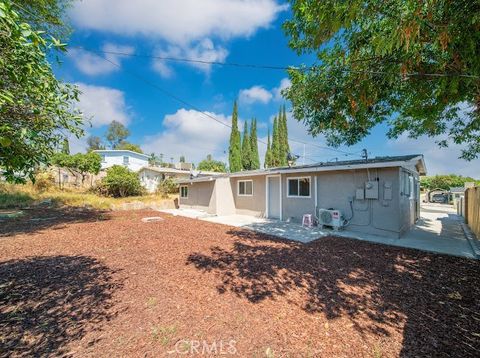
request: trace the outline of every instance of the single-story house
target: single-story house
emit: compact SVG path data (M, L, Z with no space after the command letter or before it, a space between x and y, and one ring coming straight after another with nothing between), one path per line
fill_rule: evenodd
M95 150L94 152L99 154L102 158L101 167L102 170L106 169L114 165L119 165L124 166L133 171L139 171L143 166L148 166L150 157L147 155L128 150Z
M377 157L372 159L343 161L230 173L219 176L211 176L180 180L180 191L179 204L181 208L191 208L203 210L211 214L220 215L242 214L301 223L304 213L323 220L323 211L339 210L343 225L348 226L348 230L398 237L413 226L419 217L420 209L420 196L419 175L426 175L426 170L423 155L416 154L403 156Z
M142 184L149 192L153 192L157 189L159 182L167 178L172 178L176 181L182 179L188 179L195 175L196 177L215 176L219 175L220 173L213 172L199 171L197 172L189 170L182 169L178 169L167 167L158 167L146 166L141 168L138 172Z

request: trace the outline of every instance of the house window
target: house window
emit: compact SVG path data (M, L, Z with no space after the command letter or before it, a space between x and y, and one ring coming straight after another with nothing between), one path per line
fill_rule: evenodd
M186 186L181 186L180 189L180 197L183 198L188 198L188 187Z
M251 180L242 180L238 182L238 195L241 196L252 196L253 194L253 181Z
M123 156L123 165L128 165L129 163L129 157L127 156Z
M302 177L300 178L288 178L287 180L288 188L288 192L287 196L290 197L310 197L310 177Z

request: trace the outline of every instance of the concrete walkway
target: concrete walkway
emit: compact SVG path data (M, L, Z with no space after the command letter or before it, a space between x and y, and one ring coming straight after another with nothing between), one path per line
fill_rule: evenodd
M214 216L201 211L180 209L161 210L174 215L180 215L226 225L247 228L255 231L305 243L327 236L337 236L403 247L418 249L431 252L446 254L470 258L477 258L463 232L462 225L463 219L457 216L452 206L437 204L423 204L421 210L421 218L414 228L398 239L361 233L345 230L338 231L316 228L309 229L297 224L242 215Z

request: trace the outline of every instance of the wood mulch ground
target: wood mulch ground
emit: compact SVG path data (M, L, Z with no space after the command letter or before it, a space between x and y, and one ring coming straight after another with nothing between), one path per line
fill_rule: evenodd
M99 212L46 210L31 210L21 218L0 221L0 356L163 357L168 356L237 354L242 357L367 357L480 356L480 266L478 261L433 254L340 238L324 238L308 244L286 241L236 228L161 214L165 221L141 222L142 217L160 215L152 211Z

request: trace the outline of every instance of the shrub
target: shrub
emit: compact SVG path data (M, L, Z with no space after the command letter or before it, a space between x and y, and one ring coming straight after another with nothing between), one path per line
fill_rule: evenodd
M47 191L51 189L55 186L55 180L53 174L50 172L40 172L36 174L35 178L34 187L37 191L42 192Z
M143 195L143 188L141 185L140 180L137 174L122 166L115 165L107 169L107 175L103 178L99 187L99 192L114 197L123 197L139 195Z
M168 194L173 194L178 192L178 186L174 180L170 177L168 177L159 182L159 183L157 187L157 193L164 197L168 197Z

